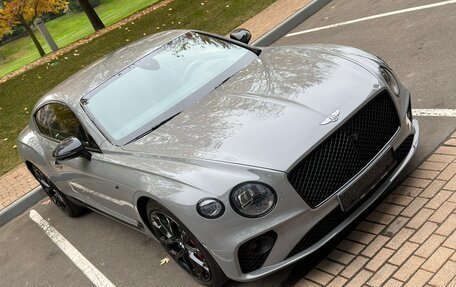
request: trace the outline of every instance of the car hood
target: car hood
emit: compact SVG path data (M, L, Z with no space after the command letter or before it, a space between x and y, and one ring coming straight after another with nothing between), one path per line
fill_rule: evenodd
M127 151L148 154L155 156L185 159L195 159L227 162L284 171L288 170L349 117L382 88L382 83L372 70L362 67L353 54L345 53L344 48L319 46L297 47L290 46L264 49L260 57L242 70L214 91L153 132L121 148ZM340 120L324 125L320 124L338 109Z

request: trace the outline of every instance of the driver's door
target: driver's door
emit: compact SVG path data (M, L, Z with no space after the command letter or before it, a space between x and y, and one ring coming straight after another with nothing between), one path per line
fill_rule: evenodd
M85 130L76 116L69 107L61 103L49 103L40 108L34 116L37 126L41 133L40 139L45 157L52 169L52 174L48 175L55 185L65 193L101 211L117 218L129 224L136 225L136 221L127 214L121 214L111 209L106 206L100 205L96 199L106 194L109 189L115 189L114 185L104 179L104 173L103 154L93 139ZM59 143L64 139L71 136L78 138L86 147L92 156L90 161L84 158L80 157L57 162L53 156L53 152Z

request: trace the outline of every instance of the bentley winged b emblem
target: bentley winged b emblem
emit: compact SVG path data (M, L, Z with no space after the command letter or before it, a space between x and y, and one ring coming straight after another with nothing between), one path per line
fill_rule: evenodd
M325 125L332 122L336 122L338 119L340 112L340 111L338 108L337 110L329 115L324 121L319 124L321 125Z

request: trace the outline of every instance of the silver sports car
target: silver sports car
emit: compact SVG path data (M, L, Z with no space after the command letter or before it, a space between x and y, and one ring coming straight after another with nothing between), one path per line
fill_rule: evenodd
M329 45L314 45L261 48L248 45L250 35L245 29L233 32L230 39L200 31L179 30L159 33L129 45L105 57L66 80L37 102L28 125L18 138L18 148L25 163L54 203L69 216L78 216L88 207L158 239L171 257L200 283L217 287L229 278L239 281L249 281L267 275L306 257L331 239L378 199L396 180L416 150L419 133L418 121L412 119L409 91L399 82L387 64L375 55L353 48Z

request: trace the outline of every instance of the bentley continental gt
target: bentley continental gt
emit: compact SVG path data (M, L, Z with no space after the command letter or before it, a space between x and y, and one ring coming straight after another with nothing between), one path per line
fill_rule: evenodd
M71 217L78 216L87 208L100 212L158 240L174 260L199 283L210 286L221 286L228 278L238 281L248 281L263 277L306 257L330 240L358 217L395 183L416 150L419 136L418 122L412 118L410 92L398 80L391 68L378 56L354 48L332 45L306 45L271 47L256 47L248 44L251 34L240 28L228 38L201 31L181 30L168 31L149 36L109 54L61 83L37 102L28 125L19 136L17 145L23 161L58 208Z

